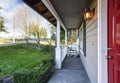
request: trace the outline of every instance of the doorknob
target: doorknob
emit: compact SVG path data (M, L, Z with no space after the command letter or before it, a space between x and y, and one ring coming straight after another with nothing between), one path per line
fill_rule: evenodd
M110 56L106 56L107 61L108 60L112 59L112 57Z
M106 49L109 51L110 51L113 49L111 48Z

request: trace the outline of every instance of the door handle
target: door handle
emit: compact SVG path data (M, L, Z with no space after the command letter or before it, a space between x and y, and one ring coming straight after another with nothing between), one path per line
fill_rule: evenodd
M106 49L109 51L110 51L113 49L111 48Z
M108 60L112 59L112 57L110 56L106 56L107 61Z

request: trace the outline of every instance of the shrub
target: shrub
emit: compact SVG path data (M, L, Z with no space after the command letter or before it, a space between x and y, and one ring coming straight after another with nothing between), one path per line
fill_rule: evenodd
M28 83L28 81L32 78L30 76L32 71L31 71L27 69L23 69L15 71L14 76L13 74L14 80L14 82L17 83Z
M42 47L41 51L44 52L48 52L52 55L54 55L54 46L48 45L46 45Z
M42 47L41 51L44 52L50 52L51 46L47 45L46 45Z
M18 70L13 74L14 82L15 83L47 83L45 82L49 79L48 78L50 72L50 68L52 64L50 63L54 60L51 58L49 59L44 59L40 65L38 65L35 67L31 69L24 69Z

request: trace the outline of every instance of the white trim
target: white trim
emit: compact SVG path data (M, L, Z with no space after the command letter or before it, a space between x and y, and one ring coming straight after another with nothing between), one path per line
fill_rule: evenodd
M84 53L81 48L79 50L82 55L84 56Z
M56 48L55 51L55 68L57 69L61 69L62 64L61 60L62 62L61 50L61 48Z
M60 41L60 22L61 21L57 20L57 41L56 39L57 43L56 49L55 52L55 65L56 69L61 69L61 56L62 58L61 54Z
M60 30L61 32L60 27L60 22L61 21L57 20L57 47L55 48L60 48Z
M108 72L107 63L107 59L105 58L107 54L107 44L108 42L107 37L108 39L107 34L107 15L108 17L107 12L108 8L107 7L107 2L108 4L107 0L98 0L98 83L108 83Z
M65 46L67 46L67 29L65 32Z
M57 13L55 9L49 0L41 0L48 9L53 15L55 18L61 22L61 25L65 31L67 30L61 19Z
M62 55L61 60L61 64L62 64L64 60L67 55L67 46L63 46L62 48L61 46L61 57Z

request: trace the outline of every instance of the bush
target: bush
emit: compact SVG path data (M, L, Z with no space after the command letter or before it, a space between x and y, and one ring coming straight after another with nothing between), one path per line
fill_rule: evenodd
M47 52L48 54L48 52L52 55L54 55L54 46L48 45L46 45L42 47L41 51L43 52Z
M51 50L51 46L47 45L44 46L43 45L41 51L44 52L50 52Z
M14 76L13 74L14 80L14 82L17 83L28 83L28 81L32 78L30 76L32 72L33 71L31 71L27 69L23 69L15 71Z
M52 64L51 64L53 60L52 57L51 59L47 59L43 60L41 64L31 69L24 69L18 70L13 74L14 82L15 83L46 83L48 79L48 77L50 74L49 75L50 71L50 68Z

